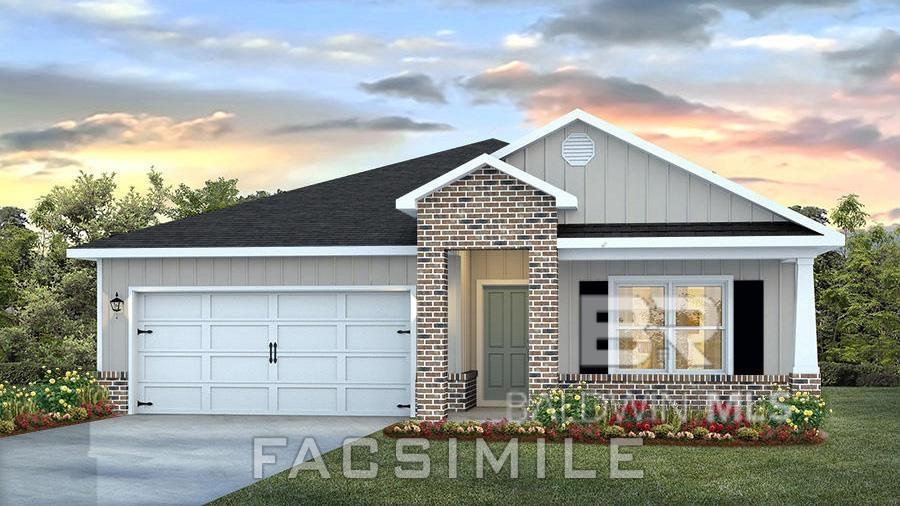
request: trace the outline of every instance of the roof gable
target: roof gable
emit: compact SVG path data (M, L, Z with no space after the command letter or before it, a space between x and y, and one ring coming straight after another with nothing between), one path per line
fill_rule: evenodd
M577 209L578 201L575 196L549 183L488 154L484 154L426 183L396 199L396 208L412 216L416 216L416 205L418 200L462 178L476 170L486 166L496 169L555 198L556 207L560 209Z
M843 244L843 237L840 233L748 189L713 172L668 151L625 130L584 111L576 109L491 154L497 158L504 158L522 150L529 145L574 123L582 122L629 145L644 151L650 155L679 168L691 175L731 194L735 195L780 217L801 225L820 234L830 242Z

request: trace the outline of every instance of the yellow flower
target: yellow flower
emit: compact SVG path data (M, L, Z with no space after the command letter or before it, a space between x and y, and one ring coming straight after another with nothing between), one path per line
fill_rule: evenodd
M553 408L549 408L545 410L548 415L552 415L555 414L556 410Z
M51 385L56 383L56 380L53 378L52 377L49 381L49 382Z
M803 412L804 416L808 418L809 417L813 415L813 411L811 410L804 410Z
M581 396L580 395L576 395L575 394L574 399L577 401L581 400Z
M779 402L784 402L785 400L785 399L783 396L778 398Z

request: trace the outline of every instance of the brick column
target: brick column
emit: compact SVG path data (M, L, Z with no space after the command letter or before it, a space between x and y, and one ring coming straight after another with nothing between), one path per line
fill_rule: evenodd
M448 250L524 249L529 251L529 390L534 392L555 386L558 382L558 262L556 243L557 213L553 197L493 168L482 168L420 199L417 205L417 344L416 392L418 418L435 420L445 418L449 408L448 379Z

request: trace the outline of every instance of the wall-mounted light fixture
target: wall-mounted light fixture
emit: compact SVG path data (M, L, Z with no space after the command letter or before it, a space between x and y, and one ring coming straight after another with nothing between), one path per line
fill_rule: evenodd
M110 300L110 305L111 309L116 315L116 320L118 317L118 313L121 312L124 302L119 296L117 291L114 298Z

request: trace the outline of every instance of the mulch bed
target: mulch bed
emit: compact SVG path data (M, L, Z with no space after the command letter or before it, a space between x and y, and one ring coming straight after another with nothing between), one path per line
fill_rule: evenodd
M47 425L39 427L26 429L18 429L12 432L4 434L0 434L0 439L13 436L27 434L52 429L64 427L114 418L123 415L119 413L113 413L113 414L102 416L96 416L76 421L57 422Z

